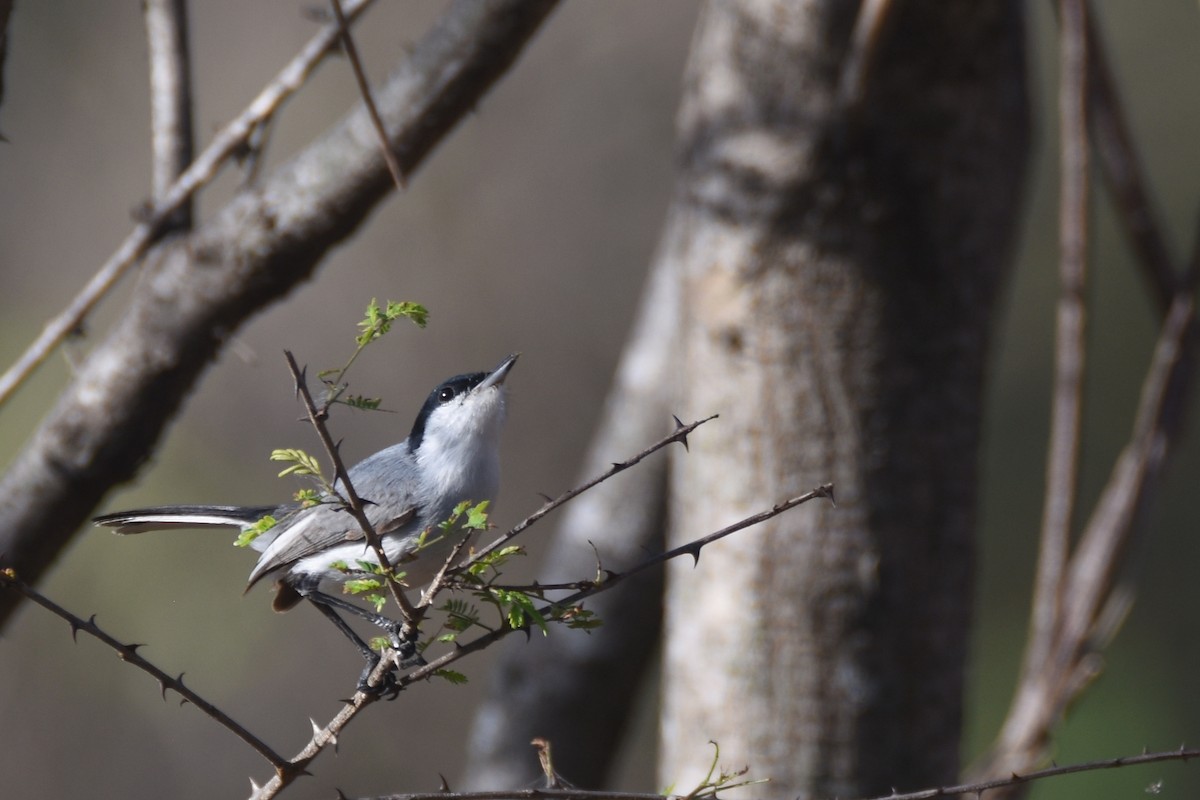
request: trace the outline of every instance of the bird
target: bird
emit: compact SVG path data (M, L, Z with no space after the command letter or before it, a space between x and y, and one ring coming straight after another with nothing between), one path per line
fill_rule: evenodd
M498 490L500 474L499 441L506 414L506 380L520 353L507 356L494 370L457 375L442 382L429 393L405 439L371 455L349 469L347 474L390 563L404 572L407 585L416 587L431 580L467 533L459 527L444 535L437 526L449 519L461 502L492 502ZM278 520L250 543L261 554L249 575L246 591L265 578L274 578L277 588L272 607L285 612L306 599L354 643L367 662L357 688L371 691L368 680L380 657L337 612L348 612L384 629L406 664L421 663L412 641L401 640L402 624L323 590L324 585L373 575L380 562L356 519L336 497L323 497L321 503L306 506L298 502L250 506L206 505L172 505L115 512L96 517L93 522L122 534L181 528L238 528L248 531L267 515ZM342 495L345 487L337 480L334 490Z

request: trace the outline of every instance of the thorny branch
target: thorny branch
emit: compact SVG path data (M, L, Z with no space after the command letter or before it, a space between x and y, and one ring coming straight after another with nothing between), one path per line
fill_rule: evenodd
M374 552L385 575L393 598L401 610L406 627L415 626L419 620L418 612L407 599L395 578L393 567L385 552L380 538L367 516L362 500L353 486L338 447L331 436L325 423L327 414L318 410L308 388L304 371L300 368L291 352L285 350L285 356L294 381L296 392L303 402L309 421L322 443L335 468L335 483L344 494L349 510L361 528L368 543Z
M673 432L629 459L613 464L610 469L579 486L564 493L553 500L549 500L540 508L496 540L480 550L476 555L476 559L487 555L502 546L549 513L577 496L621 472L635 465L650 455L668 445L677 442L687 446L687 436L698 427L719 417L715 414L685 425L676 420L676 428Z
M173 691L244 741L278 770L286 768L288 761L213 704L203 698L184 684L182 673L177 677L173 677L140 655L138 649L143 645L123 643L100 628L95 622L95 616L85 620L64 609L25 583L11 569L0 569L0 586L12 589L66 621L71 627L73 639L80 630L94 637L115 651L122 660L148 673L159 683L164 699L168 690Z
M590 597L612 588L631 577L664 562L685 554L698 558L702 547L731 534L774 517L794 507L817 498L833 499L833 485L826 484L698 539L647 559L622 573L610 573L601 581L593 581L585 588L565 598L549 603L538 609L538 613L547 620L554 619L558 610L574 608ZM290 784L325 747L336 742L342 730L360 711L380 698L359 691L323 728L314 725L313 737L305 747L290 760L290 769L278 771L269 782L255 789L251 796L252 800L266 800L277 795L280 790ZM397 676L395 684L398 690L430 677L470 654L483 650L512 633L529 630L532 621L521 627L503 627L482 635L405 674ZM392 668L386 661L382 661L370 678L372 684L377 683L384 673Z

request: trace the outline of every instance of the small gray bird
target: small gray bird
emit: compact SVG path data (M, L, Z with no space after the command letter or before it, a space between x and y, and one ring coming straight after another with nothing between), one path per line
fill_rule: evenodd
M462 501L493 500L499 485L499 436L505 416L505 380L519 354L512 354L492 371L459 375L442 382L429 394L406 440L373 454L350 469L348 474L391 564L407 573L405 579L412 587L430 581L463 535L444 536L437 528ZM368 662L358 686L362 688L380 658L335 611L350 612L386 630L394 645L407 658L414 659L413 643L399 640L400 624L344 599L321 591L322 582L343 582L369 573L355 569L361 561L378 566L378 560L354 517L338 502L305 507L294 502L271 506L168 506L111 513L95 518L94 523L128 533L181 528L236 527L246 530L267 514L280 521L251 543L262 554L250 574L247 589L265 577L275 578L278 589L272 607L284 612L306 598L352 640ZM420 535L427 530L424 547L417 553Z

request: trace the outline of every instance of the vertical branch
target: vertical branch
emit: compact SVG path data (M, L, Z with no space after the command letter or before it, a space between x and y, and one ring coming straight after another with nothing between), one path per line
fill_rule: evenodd
M192 100L186 0L144 0L144 16L148 43L151 113L151 127L153 199L156 204L165 198L175 181L192 161L194 148L192 124ZM193 200L189 196L170 216L165 224L166 232L191 230Z
M1026 674L1036 674L1047 661L1061 621L1064 585L1077 489L1086 339L1086 265L1088 144L1086 126L1086 18L1084 0L1061 0L1061 66L1059 107L1061 132L1060 259L1060 294L1057 311L1056 358L1049 453L1047 457L1046 493L1032 614L1030 642L1025 664Z

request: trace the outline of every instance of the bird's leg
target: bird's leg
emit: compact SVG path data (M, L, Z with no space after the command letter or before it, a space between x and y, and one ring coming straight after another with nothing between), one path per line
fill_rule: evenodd
M300 589L302 594L325 613L337 609L354 614L381 628L387 633L390 645L400 653L400 667L405 668L424 665L425 661L416 649L416 631L411 631L408 636L402 636L404 624L368 610L356 604L338 597L321 592L316 589ZM345 622L338 617L339 628L348 627ZM355 634L355 638L362 647L362 640Z
M382 683L373 687L368 680L380 662L381 656L362 640L358 635L337 613L333 608L317 600L310 597L312 604L344 634L356 647L366 660L366 664L359 678L357 685L357 690L372 694L380 694L394 689L395 679L391 669L386 673Z

